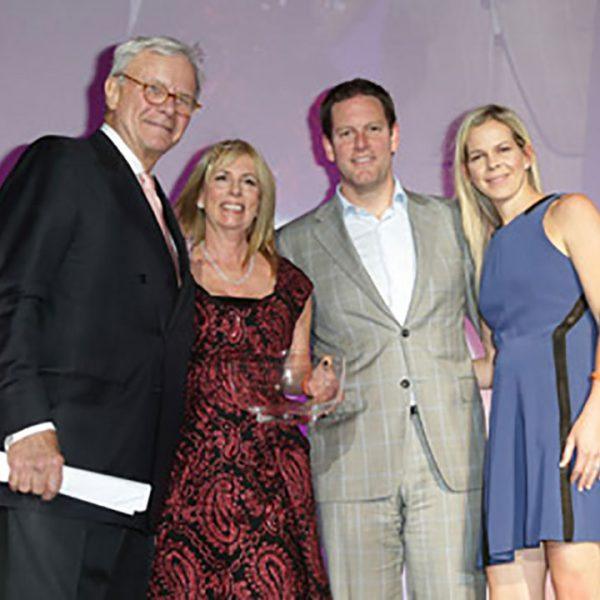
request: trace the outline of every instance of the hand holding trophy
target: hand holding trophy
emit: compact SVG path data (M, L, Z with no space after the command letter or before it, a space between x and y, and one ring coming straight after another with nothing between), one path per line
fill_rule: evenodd
M343 400L343 390L345 375L345 361L343 356L331 354L310 357L305 354L287 353L279 358L250 359L249 361L231 361L230 366L230 385L233 394L240 406L253 413L259 422L282 422L296 424L312 424L319 418L332 412Z

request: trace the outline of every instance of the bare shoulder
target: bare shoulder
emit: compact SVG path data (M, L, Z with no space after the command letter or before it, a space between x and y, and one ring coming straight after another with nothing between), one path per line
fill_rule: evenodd
M587 196L577 193L563 195L551 204L546 214L544 224L548 237L566 254L572 256L582 244L588 246L600 238L600 212L594 202Z
M559 226L568 226L595 220L600 219L600 213L597 206L588 196L578 193L572 193L563 195L553 202L548 211L548 215L552 222Z

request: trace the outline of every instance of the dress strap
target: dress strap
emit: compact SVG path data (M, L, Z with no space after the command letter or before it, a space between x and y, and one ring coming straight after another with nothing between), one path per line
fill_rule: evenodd
M554 200L561 196L561 193L554 193L547 195L542 198L527 208L523 213L528 214L536 210L539 206Z

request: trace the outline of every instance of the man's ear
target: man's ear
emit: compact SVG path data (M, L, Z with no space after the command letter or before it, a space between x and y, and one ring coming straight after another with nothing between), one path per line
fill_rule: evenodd
M400 139L399 126L397 122L392 126L391 135L391 150L392 154L396 153L399 146Z
M326 135L322 135L322 144L325 151L325 155L330 162L335 163L335 154L333 146L329 139Z
M118 104L120 98L121 92L121 86L119 81L117 77L111 76L106 79L104 85L105 99L105 103L108 110L114 110Z

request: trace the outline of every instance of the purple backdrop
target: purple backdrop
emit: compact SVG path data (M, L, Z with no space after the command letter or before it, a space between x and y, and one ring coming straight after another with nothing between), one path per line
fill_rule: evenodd
M507 104L519 111L531 128L546 190L583 191L600 200L600 71L591 67L600 64L600 13L597 0L469 0L401 2L397 0L196 0L117 0L65 2L42 0L0 0L0 62L2 133L0 140L0 181L4 178L26 145L46 132L83 135L95 129L102 119L101 92L113 45L133 35L166 34L202 44L206 57L206 82L202 96L205 107L194 118L183 141L158 164L157 173L174 198L204 147L226 137L244 137L263 152L278 180L278 222L283 222L312 208L329 196L337 178L325 159L320 144L316 110L323 91L339 81L359 75L376 80L389 89L395 99L400 120L401 144L395 168L406 187L433 193L451 193L450 158L452 135L460 114L476 105L492 101Z
M202 98L205 108L195 116L183 141L156 168L165 188L175 196L202 148L217 140L235 136L246 138L261 150L273 168L278 181L278 222L282 222L310 209L327 197L335 182L335 173L327 164L321 151L316 116L317 100L330 85L357 75L373 78L388 88L396 100L401 130L401 145L396 170L407 187L434 193L450 193L449 152L453 124L464 110L491 100L508 104L521 113L531 127L547 190L582 190L600 199L599 147L600 113L595 109L600 91L600 75L590 67L600 60L600 24L596 0L421 0L411 3L386 0L175 0L118 0L66 2L3 0L0 5L0 47L3 88L0 103L3 124L0 142L0 178L4 178L26 144L45 132L82 135L96 128L102 117L101 90L113 45L131 35L164 33L200 43L206 53L206 82Z

